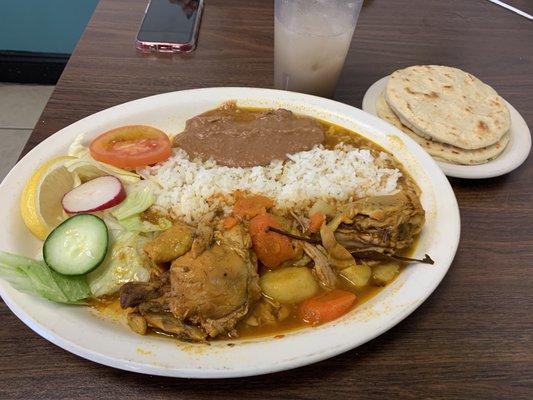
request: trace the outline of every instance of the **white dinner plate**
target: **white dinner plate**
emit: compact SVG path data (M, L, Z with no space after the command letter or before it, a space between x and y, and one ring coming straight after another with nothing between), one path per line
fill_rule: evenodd
M432 159L412 140L380 119L351 106L313 96L277 90L250 88L209 88L168 93L141 99L113 107L85 118L61 130L41 143L20 160L0 185L0 218L2 225L0 236L0 250L32 256L38 252L41 243L28 232L18 212L20 193L26 181L37 167L46 160L65 153L76 136L82 132L89 139L106 130L128 124L148 124L174 135L181 132L187 119L230 100L236 100L239 106L280 107L329 121L360 133L394 154L421 188L421 199L427 218L414 255L422 257L427 252L436 261L435 265L410 264L399 277L376 296L341 318L321 326L290 332L279 338L268 337L234 341L230 347L228 341L214 341L210 345L184 343L162 337L137 335L121 324L99 315L89 308L57 304L18 292L0 279L0 293L6 304L26 325L51 342L75 354L98 363L135 372L175 377L222 378L256 375L294 368L328 358L363 344L391 328L410 314L432 293L446 273L455 255L460 233L459 211L454 194L445 176Z
M510 113L511 123L509 144L499 157L484 164L476 165L459 165L436 160L437 163L446 175L452 177L475 179L489 178L499 176L508 173L517 168L525 161L529 154L531 147L531 138L530 131L524 119L514 107L504 99ZM362 104L362 109L367 112L377 116L376 103L380 95L385 89L388 78L388 76L376 81L366 92Z

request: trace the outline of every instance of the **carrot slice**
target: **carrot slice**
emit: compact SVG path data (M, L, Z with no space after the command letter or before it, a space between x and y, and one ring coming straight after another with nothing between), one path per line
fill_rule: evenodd
M315 233L319 232L322 225L325 221L326 220L326 216L323 212L317 211L319 212L315 212L310 218L310 224L309 222L308 232L310 233Z
M272 214L264 213L256 216L250 221L249 230L251 236L253 249L259 260L268 268L276 268L284 262L294 258L294 252L291 240L287 237L271 231L267 231L268 227L282 228Z
M223 221L223 225L224 229L228 230L232 228L238 224L239 222L237 218L230 216L228 217L226 217Z
M356 295L350 292L338 289L325 293L319 295L306 300L301 303L298 309L298 317L305 322L315 325L330 321L340 317L348 312L356 300Z
M270 198L260 195L253 195L246 197L238 197L233 209L233 212L236 217L240 219L251 219L260 214L264 213L274 205L274 202Z

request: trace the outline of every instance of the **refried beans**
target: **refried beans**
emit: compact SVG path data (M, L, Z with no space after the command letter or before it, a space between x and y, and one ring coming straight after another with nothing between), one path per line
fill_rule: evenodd
M273 160L285 160L289 154L312 149L315 145L323 143L325 139L325 127L315 119L296 115L290 111L283 109L261 111L239 108L233 103L227 103L218 109L209 111L192 118L187 121L185 130L174 139L174 145L183 149L191 159L198 157L204 161L212 158L220 165L232 167L247 167L268 165Z

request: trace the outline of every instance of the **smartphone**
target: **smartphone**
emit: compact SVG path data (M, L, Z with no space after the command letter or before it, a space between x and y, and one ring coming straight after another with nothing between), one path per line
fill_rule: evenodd
M198 33L203 7L203 0L151 0L146 8L144 17L136 39L136 48L143 52L161 52L165 53L180 52L189 52L195 49L197 43Z

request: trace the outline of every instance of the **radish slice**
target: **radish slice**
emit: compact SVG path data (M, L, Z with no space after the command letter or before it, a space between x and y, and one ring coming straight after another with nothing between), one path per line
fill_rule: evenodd
M72 214L101 211L116 206L124 200L126 196L125 190L121 182L118 178L109 175L96 178L84 183L65 194L62 199L62 207L67 213Z

